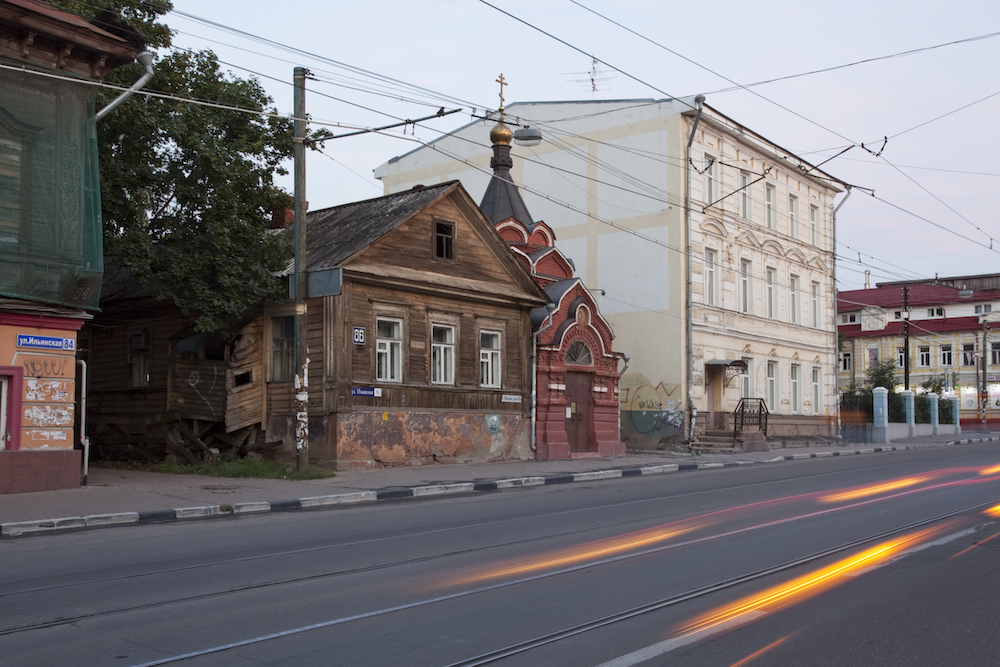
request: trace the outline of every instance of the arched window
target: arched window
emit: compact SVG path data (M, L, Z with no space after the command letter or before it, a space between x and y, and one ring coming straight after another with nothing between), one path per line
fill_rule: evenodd
M567 351L565 359L567 364L580 365L593 365L593 359L592 355L586 344L581 341L576 341L571 345Z

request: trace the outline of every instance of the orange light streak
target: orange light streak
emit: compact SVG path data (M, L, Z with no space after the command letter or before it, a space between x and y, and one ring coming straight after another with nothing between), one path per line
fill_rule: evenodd
M697 632L729 622L754 612L773 611L807 599L827 590L842 582L848 574L882 563L905 550L941 531L941 526L922 530L878 545L853 556L811 573L724 606L698 617L681 628L684 634Z
M1000 505L998 505L988 509L983 512L992 517L1000 517Z
M993 466L984 469L980 471L980 474L984 476L1000 473L1000 464Z
M819 501L830 503L856 499L884 493L916 485L929 480L931 477L924 476L922 477L914 477L901 479L885 483L854 488L850 490L820 497Z
M788 635L764 647L742 659L730 666L731 667L744 667L752 661L780 645L792 637L792 635Z
M965 549L955 554L948 558L948 561L958 557L987 542L997 537L1000 537L1000 533L997 533L989 537L973 544Z
M546 556L518 561L514 564L470 576L453 583L461 584L514 575L520 575L541 570L575 564L589 560L601 558L631 550L653 545L700 528L703 525L692 525L685 527L658 528L616 538L612 538L574 548L562 550Z

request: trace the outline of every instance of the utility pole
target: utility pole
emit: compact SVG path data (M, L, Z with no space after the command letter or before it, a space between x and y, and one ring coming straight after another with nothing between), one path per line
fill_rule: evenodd
M909 284L904 285L903 311L904 325L904 389L908 391L910 388L910 347L909 336L910 324L909 301Z
M296 424L295 430L296 444L296 463L298 472L305 472L308 466L308 442L309 436L308 413L308 351L306 343L307 306L306 241L306 202L305 145L306 137L305 102L305 81L308 71L300 66L294 69L294 123L293 127L294 169L294 229L295 259L294 265L296 290L294 319L295 333L296 367L298 371L295 376Z
M987 357L988 335L988 322L984 316L983 321L983 333L981 361L981 387L980 394L981 418L983 424L985 425L987 418L986 410L988 401L987 386Z

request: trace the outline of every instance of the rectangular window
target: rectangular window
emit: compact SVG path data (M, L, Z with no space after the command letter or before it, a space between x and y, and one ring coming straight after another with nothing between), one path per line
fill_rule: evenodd
M991 342L991 365L1000 365L1000 342Z
M148 387L150 383L150 363L151 359L150 348L150 336L148 328L130 330L128 337L128 356L130 365L131 387Z
M812 282L810 295L811 297L811 326L814 328L820 328L820 323L819 290L820 286L818 282Z
M271 317L271 382L290 382L294 379L296 355L295 346L295 320L294 316Z
M740 311L748 314L752 313L753 295L752 270L752 263L748 260L741 260L740 287Z
M841 318L842 323L856 323L857 316L855 314L845 315L842 315L842 320Z
M816 367L812 368L812 415L818 415L822 414L821 392L821 369Z
M942 308L928 308L927 311L927 317L939 317L943 316L944 312Z
M775 186L765 185L765 220L767 228L775 231L777 226L776 203L776 191Z
M435 257L439 259L454 259L454 234L455 228L453 224L442 222L435 222Z
M718 278L716 268L716 251L712 250L705 250L705 264L704 268L705 274L704 280L705 298L706 305L718 305L718 286L717 282Z
M976 366L975 351L975 344L963 344L962 365L965 366Z
M919 365L922 367L928 367L931 365L931 361L930 346L920 346L918 350L919 354Z
M704 159L705 193L705 206L711 206L717 200L719 193L718 188L716 160L706 155Z
M740 215L747 220L752 220L752 196L751 175L747 172L741 171L739 176L740 198Z
M794 415L801 411L800 390L800 377L801 369L798 364L792 364L790 370L790 388L791 410Z
M788 214L789 234L792 238L797 239L799 238L799 224L798 199L795 195L788 195Z
M402 382L402 321L397 319L377 318L376 327L376 380L387 382Z
M800 281L798 276L791 275L789 279L789 306L790 322L794 324L801 324L800 303Z
M753 359L743 357L742 360L746 366L746 369L741 372L740 380L741 396L743 398L753 398L753 386L752 382L753 372Z
M841 358L842 371L852 371L852 356L851 352L843 352Z
M992 305L990 304L975 305L975 313L978 314L990 313L992 310Z
M480 385L484 387L501 387L501 333L491 331L481 331L480 336Z
M879 348L868 348L867 352L868 354L868 368L873 368L879 364Z
M820 245L819 232L819 207L810 205L810 243L815 246Z
M940 349L941 355L941 365L946 366L952 366L953 364L952 345L941 345Z
M454 363L455 359L454 336L454 326L432 325L431 342L431 381L435 384L454 384Z
M903 368L905 367L906 347L897 347L897 367Z
M769 360L766 367L767 373L767 392L766 401L768 410L772 413L776 413L778 409L778 362Z
M775 279L776 269L768 268L765 273L766 285L765 303L766 317L774 319L776 315L776 290Z

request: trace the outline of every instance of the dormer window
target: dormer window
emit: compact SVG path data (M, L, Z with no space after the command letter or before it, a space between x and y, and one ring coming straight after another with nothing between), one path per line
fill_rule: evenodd
M439 259L454 260L454 245L455 225L451 223L437 221L435 223L435 258Z
M975 306L975 314L981 314L990 313L992 310L992 304L980 304Z

